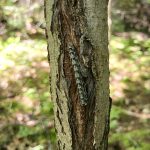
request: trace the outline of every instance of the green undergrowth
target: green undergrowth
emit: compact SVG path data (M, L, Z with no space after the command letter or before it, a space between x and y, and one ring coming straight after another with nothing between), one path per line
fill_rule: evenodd
M41 38L40 39L36 38L21 39L20 37L10 36L9 38L0 40L0 78L2 79L0 85L0 121L1 125L0 134L0 145L0 149L5 148L13 147L14 150L18 145L23 149L28 149L32 148L39 149L47 149L56 142L56 135L53 123L53 104L50 98L49 89L49 65L47 59L46 44L46 40ZM135 112L138 114L149 114L149 103L148 99L150 95L149 83L149 61L150 43L149 39L141 40L134 38L129 38L113 36L110 46L111 47L110 54L110 84L111 96L113 100L113 105L110 118L110 133L109 144L112 149L116 150L118 146L120 150L128 149L131 150L146 150L150 149L149 144L149 136L150 132L148 127L149 121L148 119L138 118L129 115L128 112Z
M0 110L1 108L0 117L0 121L2 125L0 129L0 139L4 139L0 141L0 149L12 147L11 149L19 148L20 149L36 148L40 147L44 149L50 144L54 143L56 138L55 133L53 127L53 106L52 102L50 98L49 89L49 65L47 61L46 40L41 38L42 39L24 39L24 40L19 37L13 37L15 36L4 39L0 39L0 78L2 79L0 85ZM20 144L18 147L18 142Z
M141 150L146 150L150 149L150 143L149 145L150 135L150 130L148 124L149 122L145 120L142 120L140 121L136 119L132 116L129 116L126 112L126 110L122 108L117 106L113 106L111 111L110 122L110 127L109 144L111 148L112 146L114 150L116 146L117 147L121 150L123 149L136 150L136 149ZM133 124L133 122L134 120L135 124ZM140 126L140 128L138 127L136 126ZM132 121L132 125L131 123ZM146 124L148 125L145 125Z
M144 114L147 117L148 117L150 113L149 96L150 98L150 89L149 85L150 73L149 65L150 59L150 40L144 35L140 33L133 32L129 33L125 33L119 36L113 36L110 45L110 90L111 96L113 100L113 106L111 111L110 122L110 136L109 141L110 147L114 150L118 149L121 150L127 149L128 150L150 150L150 145L149 143L150 139L150 131L149 126L150 122L150 118L142 118Z
M121 148L120 149L137 150L149 150L150 148L150 143L149 145L150 136L149 138L150 132L150 130L146 129L147 130L141 129L140 130L136 130L128 132L120 133L115 133L110 136L109 143L111 145L115 145L115 143L118 143L119 146L117 146Z

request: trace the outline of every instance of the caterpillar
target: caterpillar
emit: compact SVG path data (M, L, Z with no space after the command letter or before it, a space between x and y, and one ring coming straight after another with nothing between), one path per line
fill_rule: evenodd
M81 105L87 105L88 99L87 95L86 86L83 79L81 67L78 55L77 54L76 50L74 46L69 46L69 54L73 68L74 72L75 80L77 87L80 101Z

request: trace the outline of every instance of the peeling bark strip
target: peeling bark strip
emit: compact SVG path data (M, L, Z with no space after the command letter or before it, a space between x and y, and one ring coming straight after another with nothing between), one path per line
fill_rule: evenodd
M46 28L48 44L49 59L51 68L50 79L51 93L54 104L55 124L57 133L58 143L58 149L63 150L106 150L108 141L110 104L109 101L109 68L108 61L109 57L108 52L108 39L107 10L108 0L45 0L45 8Z

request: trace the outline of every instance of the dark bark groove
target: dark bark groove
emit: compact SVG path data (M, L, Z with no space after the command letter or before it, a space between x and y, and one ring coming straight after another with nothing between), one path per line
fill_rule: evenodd
M80 53L81 45L80 40L84 33L84 29L86 25L86 20L84 16L84 10L83 1L73 0L68 1L66 0L55 0L55 2L53 6L53 17L51 27L51 31L54 33L56 30L58 33L58 37L61 42L60 51L60 55L63 55L63 59L58 59L59 65L59 69L58 86L59 88L59 78L63 78L68 82L68 86L69 96L68 103L70 110L70 115L69 119L70 125L72 132L72 144L73 142L72 148L75 150L88 150L92 149L93 150L93 142L94 144L93 137L94 115L95 102L93 94L94 90L91 93L89 91L94 88L95 81L93 75L92 76L91 65L92 55L88 55L90 62L89 60L88 67L88 76L83 79L89 89L88 93L90 93L90 98L88 98L88 104L85 106L81 106L78 93L77 86L75 81L75 77L68 50L68 43L69 43L73 44L76 49L80 59L80 62L83 63L82 59L80 57ZM88 40L87 39L83 39L84 45L86 45L86 53L91 53L91 49L92 49Z

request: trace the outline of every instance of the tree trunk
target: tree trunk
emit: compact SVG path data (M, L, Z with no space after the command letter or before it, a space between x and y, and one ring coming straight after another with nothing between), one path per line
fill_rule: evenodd
M51 94L54 104L55 126L57 134L58 149L63 150L106 150L108 144L109 122L110 105L109 96L109 63L108 40L108 23L107 19L108 15L107 10L108 0L45 0L45 6L46 28L48 43L48 55L50 66L50 80Z

